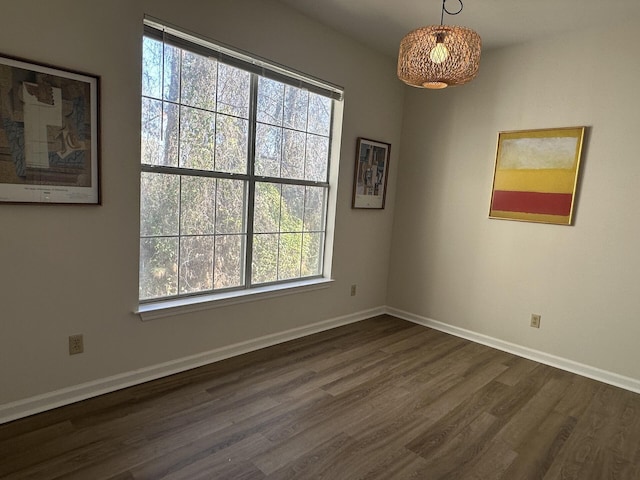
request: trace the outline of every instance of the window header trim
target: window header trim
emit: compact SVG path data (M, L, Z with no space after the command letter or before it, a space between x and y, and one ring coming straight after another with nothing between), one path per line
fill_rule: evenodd
M175 46L192 51L199 54L215 58L223 63L235 66L274 80L318 94L342 102L344 89L339 86L317 79L270 61L211 40L206 39L195 34L185 32L172 27L152 17L144 16L144 35Z

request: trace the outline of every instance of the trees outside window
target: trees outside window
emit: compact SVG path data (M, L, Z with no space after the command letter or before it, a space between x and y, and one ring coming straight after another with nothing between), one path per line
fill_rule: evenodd
M230 57L227 50L222 56L214 46L192 45L186 40L167 41L165 33L146 26L143 41L142 74L140 257L139 298L143 301L217 292L322 276L326 231L329 165L334 98L301 85L300 79L256 72L251 63Z

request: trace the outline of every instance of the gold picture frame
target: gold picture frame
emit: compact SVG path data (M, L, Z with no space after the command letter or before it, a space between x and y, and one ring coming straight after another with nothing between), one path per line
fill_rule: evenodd
M583 142L586 126L528 130L506 131L499 133L489 214L489 218L564 225L571 225L572 222Z

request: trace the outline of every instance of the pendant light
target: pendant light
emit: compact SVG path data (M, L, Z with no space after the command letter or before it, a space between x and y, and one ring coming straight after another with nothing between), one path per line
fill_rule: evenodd
M443 0L442 5L440 25L422 27L408 33L401 41L398 60L398 77L406 84L420 88L439 89L466 83L475 78L478 72L481 49L481 37L474 31L464 27L443 25L444 13L451 15L457 15L463 10L463 4L461 0L457 0L460 4L459 11L453 12L447 10L445 4L447 0Z

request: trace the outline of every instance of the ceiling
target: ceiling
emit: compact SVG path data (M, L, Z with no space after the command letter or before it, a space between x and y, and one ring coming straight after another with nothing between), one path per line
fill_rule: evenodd
M590 27L606 28L633 18L640 19L640 0L464 0L464 10L457 16L445 16L444 24L464 26L476 30L481 36L484 50L525 42L538 38L555 35L564 31L583 29ZM396 57L401 38L409 31L419 27L440 23L441 0L281 0L280 1L334 29L353 38L378 51ZM459 9L459 0L446 0L446 7L450 12Z

